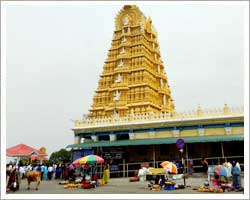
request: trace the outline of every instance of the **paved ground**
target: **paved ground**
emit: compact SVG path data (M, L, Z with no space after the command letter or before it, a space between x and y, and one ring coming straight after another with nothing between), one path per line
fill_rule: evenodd
M22 180L19 191L15 192L17 194L195 194L202 193L192 189L201 185L206 181L205 177L199 178L201 177L193 177L186 179L186 184L188 186L184 189L180 189L171 191L167 190L157 191L148 190L147 187L148 181L138 182L129 182L129 178L114 178L110 179L110 181L107 185L91 189L71 188L64 189L63 185L59 185L59 181L57 180L46 181L42 181L38 191L35 190L35 183L31 183L31 189L27 191L27 184L26 180ZM183 180L177 180L176 183L179 184L183 184ZM231 193L243 194L243 192L228 192ZM244 180L242 179L242 185Z

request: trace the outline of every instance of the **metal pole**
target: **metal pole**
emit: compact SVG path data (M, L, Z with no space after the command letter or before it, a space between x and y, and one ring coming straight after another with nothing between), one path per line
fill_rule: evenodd
M153 145L153 166L155 169L155 145Z
M123 159L123 177L125 177L125 159Z
M126 164L127 166L127 178L128 176L128 163Z
M186 182L185 177L186 179L185 175L186 177L185 172L185 161L183 160L184 159L183 156L183 152L181 152L181 155L182 161L184 161L182 164L183 164L183 169L184 167L183 171L184 185L185 188L186 186Z
M224 156L224 152L223 143L221 141L221 148L223 161L224 162L225 157Z
M189 166L188 163L188 145L186 143L186 162L187 166L186 169L186 173L188 173Z

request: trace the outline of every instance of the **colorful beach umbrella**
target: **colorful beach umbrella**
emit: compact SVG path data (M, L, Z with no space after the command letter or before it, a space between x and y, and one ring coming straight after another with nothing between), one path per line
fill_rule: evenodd
M214 173L220 176L224 176L227 177L228 173L228 172L227 168L221 165L219 165L214 169Z
M104 159L97 155L87 155L89 156L85 156L74 161L73 164L77 165L92 164L100 164L104 162Z
M167 161L165 161L160 164L166 171L167 171L171 173L177 174L178 172L177 167L173 162Z
M214 171L218 166L219 165L214 165L210 167L208 167L208 173L211 173L209 174L214 173Z

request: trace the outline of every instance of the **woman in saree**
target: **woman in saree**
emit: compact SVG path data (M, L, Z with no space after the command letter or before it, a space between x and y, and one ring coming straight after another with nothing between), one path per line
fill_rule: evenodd
M109 180L110 176L109 165L107 162L104 167L103 175L102 182L105 184L107 184Z

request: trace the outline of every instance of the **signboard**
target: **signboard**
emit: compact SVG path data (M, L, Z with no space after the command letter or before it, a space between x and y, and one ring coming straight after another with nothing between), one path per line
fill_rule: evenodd
M178 139L176 142L176 147L179 149L183 149L185 145L185 143L183 139Z
M103 151L102 156L105 160L108 159L112 159L112 154L109 152L104 152Z
M78 150L73 152L73 161L75 161L77 159L85 156L94 154L94 150L90 149L81 149L83 150Z
M117 164L114 164L110 165L110 171L119 171L119 165Z
M103 152L102 154L102 158L103 156L104 160L107 159L117 159L118 160L119 159L123 159L125 155L124 152Z

